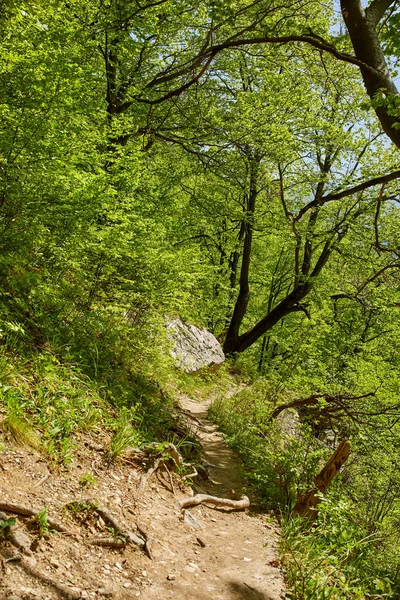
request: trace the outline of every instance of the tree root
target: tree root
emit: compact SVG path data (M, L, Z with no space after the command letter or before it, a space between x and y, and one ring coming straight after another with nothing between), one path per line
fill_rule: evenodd
M0 502L0 509L6 512L23 516L35 517L40 511L32 509L27 507L6 502ZM74 534L59 521L51 518L47 516L47 522L50 528L65 534L73 536Z
M148 535L145 530L143 530L137 523L136 525L137 529L140 535L144 538L145 542L144 548L143 548L146 554L150 560L153 560L153 556L151 550L152 545L155 540L149 536Z
M138 491L141 495L143 493L147 484L152 476L157 470L160 466L162 459L160 458L155 461L154 466L147 471L142 477L139 486Z
M224 498L220 498L213 496L205 494L198 494L196 495L182 500L178 503L180 508L183 509L193 506L196 506L203 503L207 503L222 507L231 508L235 510L240 510L250 507L250 502L248 496L243 496L238 500L233 500Z
M105 537L103 538L93 538L90 540L90 544L92 545L104 547L119 548L124 548L126 547L126 543L125 541L116 539L112 537Z
M6 539L15 547L22 552L27 555L32 555L31 547L32 541L29 536L21 532L18 532L16 525L8 524L3 530L3 534ZM4 512L0 512L0 518L4 521L8 521L7 516Z
M197 476L198 476L198 472L194 466L192 464L191 467L193 470L193 472L189 474L182 476L181 477L182 480L185 480L193 478Z
M163 466L167 473L169 478L172 493L175 497L175 489L172 476L170 471L167 465L164 462Z
M97 504L91 500L88 500L84 503L89 506L102 517L105 522L108 522L115 531L120 534L130 543L137 546L144 548L146 544L145 540L141 538L131 531L123 527L117 520L107 509L97 506Z
M161 467L165 468L169 477L173 494L175 494L174 486L172 481L171 470L175 471L179 468L190 468L193 470L190 474L181 476L182 480L190 479L198 475L196 468L190 463L186 463L174 444L169 443L160 450L154 464L142 477L139 486L138 492L143 493L147 484L154 473ZM149 444L148 446L144 446L134 450L132 450L138 454L148 454L156 452L159 445L155 444Z
M11 552L6 550L2 550L3 557L7 560L7 563L15 562L17 565L22 567L29 575L54 588L58 595L62 598L70 600L80 600L82 597L82 592L75 588L75 589L61 583L60 583L38 569L33 565L29 559L25 558L20 554Z

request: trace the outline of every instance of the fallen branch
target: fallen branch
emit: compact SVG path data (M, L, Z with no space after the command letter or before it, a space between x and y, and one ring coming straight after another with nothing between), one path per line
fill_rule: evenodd
M6 550L2 550L2 554L7 561L7 563L14 563L18 566L20 566L31 576L41 581L41 582L54 588L58 595L69 600L80 600L82 597L82 591L75 588L71 588L68 586L60 583L38 569L31 563L32 559L25 558L20 554L11 552Z
M184 509L192 506L196 506L203 503L207 503L222 507L231 508L235 510L240 510L250 507L250 502L248 496L243 496L238 500L233 500L224 498L220 498L213 496L205 494L198 494L196 495L179 501L179 505L181 509Z
M348 406L351 401L356 401L375 396L375 392L371 392L358 396L354 396L343 394L338 394L334 396L327 394L314 394L305 398L296 399L288 403L281 405L274 409L269 418L270 422L277 418L280 413L285 410L291 408L297 408L308 407L312 410L317 410L322 415L340 411L343 411L350 416L352 416L352 412ZM322 406L318 405L321 401L325 401Z
M31 509L27 507L6 502L0 502L0 509L6 512L23 516L36 517L40 510ZM50 528L65 534L73 536L74 534L59 521L51 518L47 516L47 522Z

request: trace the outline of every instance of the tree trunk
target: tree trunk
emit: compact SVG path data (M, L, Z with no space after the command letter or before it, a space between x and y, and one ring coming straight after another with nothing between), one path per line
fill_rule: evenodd
M314 479L315 487L310 491L299 495L295 506L293 510L294 514L313 520L317 517L318 513L316 508L321 501L318 492L324 494L334 478L339 472L343 465L349 457L351 449L348 440L343 440L339 445L319 474L316 475Z
M332 250L330 242L326 243L310 276L304 282L299 282L295 288L270 312L262 319L249 331L235 338L230 338L227 336L224 346L224 351L227 355L236 353L240 353L247 349L284 317L289 314L301 310L300 302L309 294L313 287L315 280L327 262L331 254Z
M400 148L400 122L399 115L390 114L390 108L386 102L388 95L400 95L391 77L382 49L377 31L377 26L387 9L393 4L395 0L374 0L368 8L364 10L360 0L341 0L341 9L352 43L356 57L374 69L374 71L366 68L360 67L361 72L366 90L371 100L375 100L377 95L382 97L385 105L376 107L375 111L384 131L396 146Z
M234 346L239 338L239 330L246 312L250 296L249 279L249 275L253 234L255 209L258 192L257 187L257 178L260 162L260 158L256 158L250 157L249 161L250 165L250 177L249 192L246 204L246 212L244 224L244 239L241 268L240 273L239 292L229 326L225 342L226 347Z

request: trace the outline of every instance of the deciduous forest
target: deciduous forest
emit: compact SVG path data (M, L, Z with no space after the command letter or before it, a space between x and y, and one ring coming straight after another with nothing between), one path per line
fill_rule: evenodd
M55 470L73 466L83 434L108 431L107 468L118 461L126 448L152 442L182 444L182 454L190 444L174 418L174 392L212 390L215 400L209 413L243 460L247 481L264 510L272 512L281 524L280 558L288 589L286 597L298 600L399 598L400 594L400 150L400 97L397 87L400 58L400 5L398 0L323 2L319 0L58 0L2 0L0 18L0 431L0 462L9 445L18 442L43 454ZM221 369L188 376L174 367L164 320L173 315L207 329L219 339L227 359ZM350 444L350 454L327 490L319 490L311 518L296 516L295 506L317 483L316 476L340 443ZM225 393L231 377L238 379L238 393ZM11 525L0 516L0 535Z

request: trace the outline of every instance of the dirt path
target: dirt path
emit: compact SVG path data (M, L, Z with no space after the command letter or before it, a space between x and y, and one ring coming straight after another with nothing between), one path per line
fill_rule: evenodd
M191 581L189 590L186 582L176 582L174 598L212 598L224 600L248 599L261 600L275 600L284 597L284 581L277 562L277 549L278 533L276 527L267 521L265 517L251 510L244 512L226 512L203 507L189 510L196 517L202 520L204 528L200 535L207 545L198 555L199 574L197 578ZM199 438L202 446L204 457L209 469L209 480L195 481L194 491L224 497L234 498L241 495L244 483L241 474L241 463L235 454L226 444L220 431L208 418L208 411L211 401L197 402L187 396L181 396L180 403L183 411Z
M0 453L0 500L38 508L47 507L50 516L63 520L74 533L73 537L52 533L40 539L35 536L26 519L17 517L17 528L33 541L30 561L33 567L51 579L80 593L79 598L93 600L133 600L137 598L153 600L240 600L278 600L284 596L284 584L277 559L278 530L264 516L252 511L233 512L198 506L187 511L185 521L177 504L178 500L188 496L191 490L181 488L176 480L174 495L166 472L156 472L143 493L139 492L142 472L130 464L105 465L102 452L95 447L105 441L100 438L82 439L72 465L68 470L50 469L47 462L37 454L10 444ZM193 490L224 497L241 492L243 482L240 476L240 463L224 442L221 435L207 417L208 402L198 403L183 395L181 399L182 408L201 440L206 462L216 466L209 466L209 479L199 479ZM154 560L150 560L141 550L127 545L123 550L90 546L90 537L108 534L101 519L80 522L64 509L66 504L91 497L107 509L128 528L134 531L138 523L155 541L152 549ZM23 570L18 562L0 562L0 600L59 600L60 596L52 587ZM0 541L0 554L4 557L13 549L8 541ZM82 487L82 481L88 472L92 474L94 482L89 489ZM188 523L191 514L194 519Z

